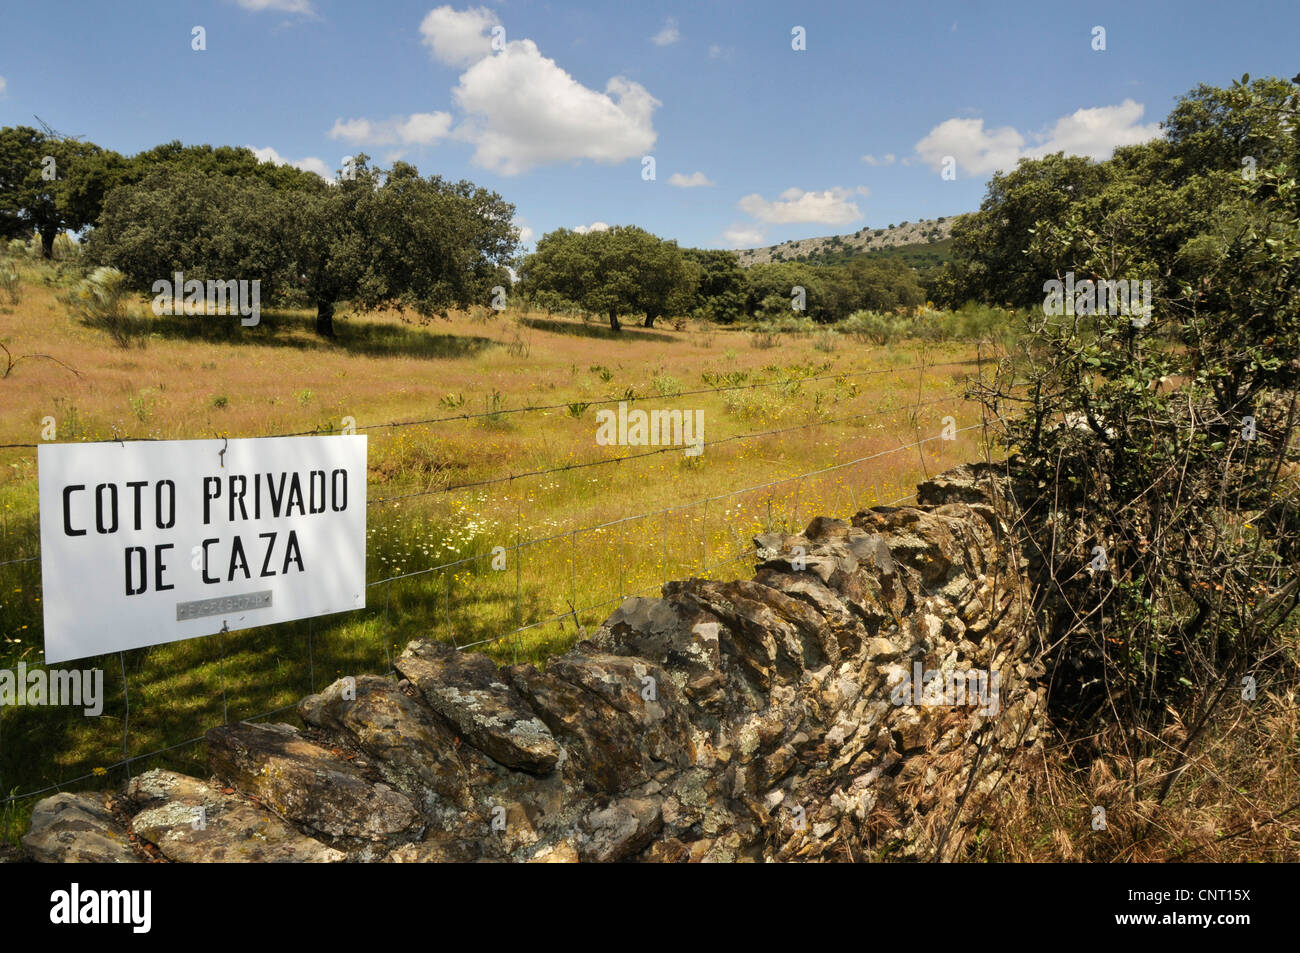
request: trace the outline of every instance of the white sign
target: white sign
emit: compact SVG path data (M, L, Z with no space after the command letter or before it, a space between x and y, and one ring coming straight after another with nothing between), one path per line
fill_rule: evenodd
M37 449L46 663L53 663L217 633L365 607L366 479L366 435L42 445Z

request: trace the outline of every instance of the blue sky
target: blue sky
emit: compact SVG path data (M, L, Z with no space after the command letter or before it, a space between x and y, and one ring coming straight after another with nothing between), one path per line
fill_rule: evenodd
M1224 86L1243 73L1289 77L1300 71L1300 4L1293 2L920 2L732 2L652 3L512 1L484 5L320 0L123 0L116 4L44 1L6 5L0 37L0 125L34 124L34 113L59 130L129 154L165 141L240 145L332 175L345 156L364 151L383 164L399 156L428 173L473 180L513 201L525 239L561 227L632 223L691 246L744 247L959 213L977 207L991 170L1055 148L1103 158L1118 144L1151 138L1179 95L1201 82ZM195 26L204 27L206 50L192 50ZM954 181L940 175L946 155L956 160ZM796 26L804 28L806 50L791 49ZM646 155L655 157L655 180L642 178ZM1093 50L1096 26L1104 27L1105 50Z

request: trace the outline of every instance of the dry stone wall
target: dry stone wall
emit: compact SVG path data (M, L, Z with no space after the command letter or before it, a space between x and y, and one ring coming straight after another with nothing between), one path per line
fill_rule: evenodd
M770 534L757 538L758 568L752 580L669 582L659 598L629 598L584 642L544 666L497 667L489 658L430 641L413 641L395 663L400 680L367 675L341 679L297 706L303 725L237 723L209 730L210 780L151 770L114 794L62 794L39 803L23 845L36 860L301 861L723 861L957 859L981 821L995 825L998 795L1016 789L1020 764L1037 747L1045 716L1027 632L1024 561L1011 543L1005 498L991 466L962 467L920 486L917 506L870 509L845 520L817 518L799 535Z

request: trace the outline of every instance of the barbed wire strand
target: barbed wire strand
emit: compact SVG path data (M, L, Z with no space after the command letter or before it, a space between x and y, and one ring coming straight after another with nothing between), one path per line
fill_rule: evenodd
M681 510L706 503L831 472L889 455L919 447L923 444L945 438L939 435L803 473L788 476L687 503L618 519L548 537L516 544L516 550L569 536L578 532L593 532L634 520ZM0 804L8 805L18 801L27 800L105 774L113 769L124 768L130 773L130 764L201 742L205 736L200 736L137 755L127 757L126 740L124 735L123 759L106 767L38 790L0 798ZM515 629L492 638L457 646L461 650L495 642L507 637L518 637L519 633L572 616L615 602L621 602L626 596L621 595L615 599L608 600L525 625L518 625ZM367 584L367 588L451 567L485 557L481 554L438 566L386 578ZM241 719L246 722L275 715L297 707L295 703ZM750 555L752 551L746 550L711 567L705 566L699 571L707 572L738 561ZM661 588L666 579L657 584L634 591L639 593ZM957 429L955 433L967 432L981 427L983 423ZM882 506L891 506L915 496L910 494ZM397 674L391 667L385 676ZM31 557L17 562L31 561L40 557Z
M415 498L454 492L460 490L510 482L531 477L617 464L646 458L666 453L678 453L684 451L681 445L673 445L620 457L613 457L512 474L480 481L472 481L391 497L382 497L366 501L368 506L395 503ZM873 417L907 412L912 413L922 408L946 404L953 400L964 401L959 395L951 395L947 397L889 409L869 411L840 418L811 421L790 427L737 434L701 444L701 450L740 440L749 440L788 433L820 426L830 426ZM39 560L40 555L0 562L0 567Z
M517 543L512 548L518 550L527 547L556 541L567 537L574 532L586 533L600 531L617 525L662 515L793 481L830 472L899 452L916 448L922 444L944 438L937 436L818 469L747 487L677 505L623 517L597 524ZM380 579L367 584L367 588L386 583L455 567L491 557L491 552L461 558L450 562ZM980 428L983 424L976 424L954 431L960 433Z
M621 457L614 457L564 465L557 467L528 471L488 479L457 484L391 497L382 497L367 501L367 505L389 504L415 498L503 483L525 478L610 465L637 460L666 453L679 453L683 451L683 445L672 445ZM756 439L821 426L828 426L871 417L897 413L904 410L913 411L925 407L948 403L953 398L949 397L898 408L868 412L830 420L819 420L784 428L738 434L714 441L706 441L701 446L702 450L738 440Z
M402 428L527 413L564 409L579 405L590 407L652 398L665 400L682 397L777 386L783 386L828 380L839 380L906 372L912 370L967 366L971 361L952 361L936 364L916 364L893 368L884 368L867 371L835 373L696 389L665 394L620 396L590 401L575 401L545 405L535 405L404 421L393 421L356 427L358 431ZM261 435L247 439L260 439L337 434L338 430L317 428L309 430ZM116 436L108 440L87 442L157 442L168 438ZM0 449L33 449L54 444L46 442L0 444Z

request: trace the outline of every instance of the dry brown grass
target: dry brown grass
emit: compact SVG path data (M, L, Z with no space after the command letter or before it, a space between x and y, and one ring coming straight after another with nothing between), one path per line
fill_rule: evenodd
M430 490L430 495L369 507L368 575L373 581L466 558L463 564L372 588L361 612L161 646L85 663L109 672L105 717L65 719L37 709L6 713L0 784L27 791L114 764L121 756L125 709L118 669L124 666L130 689L129 753L140 754L193 738L224 717L245 718L283 706L343 673L385 670L392 655L414 636L477 643L502 660L539 660L566 649L628 593L653 594L666 578L745 575L751 537L766 528L802 528L814 515L840 515L910 494L919 478L980 455L972 433L806 479L731 493L936 436L950 413L964 426L978 419L952 375L973 363L911 371L914 362L971 361L963 346L894 349L842 346L833 354L817 352L810 337L784 336L778 349L753 350L743 332L683 325L612 332L598 323L538 314L460 314L424 325L390 314L341 316L337 343L317 340L309 313L264 313L258 327L245 328L232 318L153 318L142 303L143 346L116 347L105 332L70 319L48 268L27 263L20 305L0 308L0 339L15 354L46 353L76 370L76 375L50 361L22 361L0 385L0 443L40 443L43 417L54 417L59 441L261 435L336 428L350 415L359 427L555 403L555 409L409 427L369 429L370 499ZM535 470L629 457L655 448L597 446L594 404L632 389L639 407L703 409L707 442L770 429L800 427L786 434L718 443L696 460L673 452L449 492L446 487ZM38 553L35 453L0 449L0 561ZM39 562L0 568L0 662L41 661ZM203 770L191 747L135 765ZM706 379L778 384L750 391L712 392ZM506 572L491 572L483 555L515 542ZM863 373L872 375L791 385L789 377ZM919 391L936 405L908 415ZM672 399L673 383L705 394ZM115 767L94 785L114 783L125 774ZM878 415L835 425L825 421L869 413ZM586 533L582 529L613 520L627 521Z
M133 755L192 738L223 717L240 718L285 705L341 673L384 670L388 654L416 635L479 642L578 608L573 615L488 646L501 659L539 659L566 648L624 593L653 589L667 577L745 574L745 561L727 563L758 529L803 526L815 514L841 515L910 493L918 477L982 455L971 434L807 479L569 537L575 529L706 498L892 448L938 432L945 415L973 424L977 411L957 397L969 365L900 370L916 363L970 360L962 345L890 349L841 344L833 353L818 352L811 337L782 335L777 348L752 348L746 333L689 324L614 334L598 324L544 315L454 315L450 321L414 325L393 314L343 317L337 344L317 340L308 314L264 314L261 327L244 329L231 319L151 319L146 347L117 348L105 333L70 320L41 268L25 264L20 304L0 307L0 339L15 355L47 353L80 374L46 360L21 362L0 385L0 443L38 443L44 416L55 417L59 440L109 439L115 434L169 438L255 435L337 427L350 414L360 426L538 404L586 404L634 390L645 407L703 408L708 440L879 410L879 417L717 445L693 463L677 453L370 507L369 574L373 580L545 535L563 538L523 549L518 578L471 564L374 589L365 612L265 629L126 653L132 703L128 748ZM1163 806L1150 803L1173 757L1125 760L1119 736L1097 740L1103 755L1084 769L1053 745L1032 768L1027 790L999 790L997 804L986 804L973 856L983 860L1294 860L1300 858L1300 784L1295 755L1300 738L1295 691L1279 683L1250 705L1236 700L1225 708ZM375 498L654 449L598 447L591 406L574 416L568 408L417 427L370 430L370 494ZM0 775L7 793L81 775L122 756L121 692L100 719L49 720L48 711L6 712ZM0 450L0 560L36 552L35 454ZM0 570L0 633L6 660L39 661L39 570L30 564ZM670 381L689 391L706 387L702 375L743 375L746 382L793 376L890 370L899 371L809 384L664 399ZM201 753L185 748L136 765L203 771ZM1091 830L1093 805L1106 806L1107 830ZM116 769L88 783L99 788L122 779ZM28 802L11 817L10 836L21 827ZM937 405L908 413L918 396ZM118 659L94 660L113 676Z
M1261 691L1254 702L1234 696L1224 705L1163 803L1155 799L1175 761L1176 747L1183 741L1177 721L1164 734L1157 755L1135 760L1125 754L1122 733L1117 729L1094 741L1082 764L1071 759L1064 744L1050 745L1029 764L1029 784L1026 790L1000 790L996 803L983 805L982 832L974 858L993 861L1140 862L1294 862L1300 859L1300 767L1295 756L1300 739L1300 712L1293 671L1271 691ZM1105 829L1093 828L1096 807L1104 808Z

